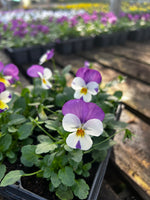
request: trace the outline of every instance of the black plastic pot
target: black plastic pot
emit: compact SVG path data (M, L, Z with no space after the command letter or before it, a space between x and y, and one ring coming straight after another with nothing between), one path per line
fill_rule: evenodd
M19 185L12 185L4 187L0 187L0 196L4 197L7 200L49 200L45 198L44 198L29 191L25 189L20 185L22 184L17 184ZM106 157L104 161L100 163L98 167L93 181L89 195L87 199L88 200L99 200L99 196L101 191L101 187L103 182L104 177L107 167L108 164L111 151L111 149L109 149ZM120 104L116 112L116 120L119 120L122 110L122 104Z
M128 34L128 40L134 41L138 41L139 42L143 40L143 30L142 29L139 29L135 30L130 30Z
M94 38L92 37L85 37L85 39L84 37L82 41L83 43L83 50L91 50L94 46Z
M105 33L106 34L97 35L95 38L94 43L96 47L106 47L110 45L111 44L112 36L111 34Z
M14 64L19 65L25 64L29 63L29 53L27 48L19 47L21 48L7 48L5 49L5 53L10 57Z
M68 39L68 40L56 42L55 47L56 47L56 51L62 54L66 54L64 55L69 54L73 53L73 40L72 39Z
M45 198L44 198L29 191L23 188L19 185L9 185L11 186L4 187L0 187L0 196L2 196L6 198L6 200L49 200ZM107 166L109 159L110 155L110 151L109 149L107 156L104 161L99 164L93 183L87 200L97 200L103 180L107 167Z
M55 43L51 43L53 42L49 43L45 45L41 45L41 50L42 54L46 53L47 50L51 50L51 49L55 48Z
M32 46L28 48L29 58L29 62L32 63L37 63L38 62L40 57L41 57L42 53L42 50L40 45L34 45L36 46Z
M124 45L127 40L128 35L128 31L122 31L120 32L119 33L117 44L118 43L120 45Z
M73 48L72 46L73 50L72 48L73 52L74 53L79 53L83 51L83 40L85 39L81 38L74 38L76 39L72 39L72 44Z

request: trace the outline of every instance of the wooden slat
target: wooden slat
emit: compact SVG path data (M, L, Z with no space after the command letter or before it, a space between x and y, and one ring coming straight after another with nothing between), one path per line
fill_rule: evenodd
M144 42L141 43L140 41L139 43L135 42L128 41L125 43L125 47L126 47L136 50L143 52L148 53L150 52L150 41L147 41L143 43Z
M115 47L109 47L102 50L106 50L104 51L108 52L115 55L123 56L132 60L138 61L139 62L144 63L149 65L150 63L150 52L144 52L139 50L133 49L126 47L117 46Z
M144 84L130 78L127 78L125 83L117 85L112 92L115 90L122 90L124 95L123 96L123 101L131 107L150 118L150 114L149 110L150 106L150 87ZM68 57L66 56L57 55L56 57L56 61L60 64L65 66L67 64L71 64L73 67L73 71L76 72L78 68L82 67L84 64L85 59L78 56L73 56L73 55ZM95 63L95 69L99 70L102 75L102 79L103 83L105 83L112 80L121 74L111 69L104 67L100 64L99 63Z
M129 123L128 127L135 135L132 140L133 141L129 140L125 142L122 142L123 136L123 134L119 134L115 136L114 140L116 141L116 145L113 148L113 153L111 157L112 159L115 163L122 171L128 179L132 184L132 185L139 193L144 198L142 199L149 200L150 198L150 153L149 155L150 149L150 144L149 146L150 138L150 126L142 121L134 115L129 112L125 110L124 110L121 116L121 120L126 122Z
M127 59L127 58L116 55L113 55L110 51L109 53L104 51L104 48L103 50L99 49L100 50L94 50L91 52L85 52L81 55L83 56L87 59L93 59L101 64L116 70L121 72L129 76L142 81L146 83L150 84L150 78L149 80L150 70L150 65L144 64L145 63L140 63L136 61Z

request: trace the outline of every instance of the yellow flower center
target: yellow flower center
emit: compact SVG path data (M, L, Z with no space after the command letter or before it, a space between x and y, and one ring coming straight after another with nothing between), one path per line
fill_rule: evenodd
M46 84L46 80L44 79L42 79L43 83Z
M10 82L5 79L0 77L0 82L4 83L7 88L10 84L8 83Z
M80 128L78 128L76 134L78 136L82 137L86 134L85 133L84 129Z
M86 95L87 93L87 88L82 88L80 92Z
M0 101L0 108L1 110L8 109L8 105L6 104L1 100Z

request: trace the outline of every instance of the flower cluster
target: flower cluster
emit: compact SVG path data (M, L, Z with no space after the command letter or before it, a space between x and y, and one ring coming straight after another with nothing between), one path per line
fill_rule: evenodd
M7 104L9 101L10 103L11 98L11 94L7 89L7 87L11 86L15 81L19 80L18 73L19 75L19 71L16 65L12 64L9 64L5 66L4 65L1 61L0 64L0 113L8 109L9 108Z
M107 151L113 144L111 139L116 132L112 135L114 129L120 128L124 130L126 123L116 121L116 113L122 93L119 91L115 92L113 96L106 92L111 83L107 84L104 88L99 87L102 80L101 73L94 69L92 63L86 61L83 67L79 68L75 77L72 77L72 82L71 87L67 87L66 75L71 72L71 67L67 66L62 71L58 71L54 66L50 70L49 66L43 67L52 60L54 55L53 49L46 52L39 60L39 64L33 65L27 69L27 75L33 80L33 84L22 89L20 93L15 93L10 94L6 88L15 84L19 78L18 75L19 72L17 66L10 64L5 66L0 62L1 77L0 80L0 120L0 160L1 178L0 187L2 187L13 184L21 178L21 181L26 176L36 175L48 182L50 192L54 192L59 199L74 199L74 195L79 199L86 199L89 192L89 187L86 178L90 175L89 171L92 167L92 163L100 162L105 158ZM6 166L18 164L19 161L19 167L24 166L32 173L27 173L21 168L9 171ZM118 77L117 82L122 82L122 77ZM33 168L38 170L33 172ZM84 188L82 192L80 188ZM128 130L128 137L130 132Z

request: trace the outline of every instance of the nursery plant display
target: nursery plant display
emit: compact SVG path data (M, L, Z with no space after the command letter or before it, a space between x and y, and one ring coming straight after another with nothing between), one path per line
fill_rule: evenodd
M71 86L67 86L65 75L71 71L71 67L68 66L60 71L57 70L53 59L54 53L53 48L39 59L39 64L30 66L27 71L28 76L32 78L33 84L25 88L22 88L21 93L14 92L10 92L11 86L15 85L19 79L19 70L13 63L5 66L0 62L0 70L1 74L0 83L0 158L0 178L1 180L0 187L4 187L15 183L21 181L22 186L26 185L27 178L32 176L38 180L44 180L46 190L44 198L51 199L56 197L60 199L87 199L90 187L88 180L97 163L99 163L106 157L108 149L114 144L112 139L114 135L122 131L125 131L124 139L131 138L132 134L126 127L126 123L116 121L116 112L122 95L122 91L116 91L113 96L108 93L108 89L113 85L124 81L123 77L119 76L118 79L108 83L103 88L100 84L103 80L100 72L94 69L92 64L86 61L83 67L79 68L76 74L72 81ZM53 68L44 67L44 62L50 62L47 60L52 60L53 64Z

